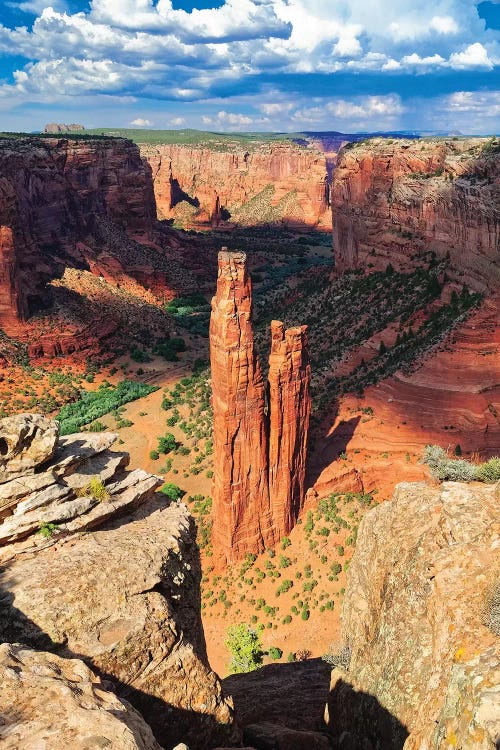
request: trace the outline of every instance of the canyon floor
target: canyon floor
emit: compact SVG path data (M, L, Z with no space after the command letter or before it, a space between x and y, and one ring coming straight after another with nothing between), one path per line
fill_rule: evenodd
M101 344L101 352L86 350L74 355L28 360L24 344L4 338L1 344L5 366L0 369L0 410L4 414L40 408L53 416L62 404L77 399L80 389L91 390L127 379L155 386L157 390L94 420L92 429L117 430L134 467L160 475L181 490L198 523L203 570L202 611L210 663L221 676L226 676L229 656L223 640L229 623L245 622L261 626L264 649L278 648L283 662L292 654L321 656L338 637L346 568L355 545L358 525L365 511L389 498L397 482L430 477L420 460L424 446L429 443L483 458L499 452L500 440L500 369L499 296L480 297L462 286L447 266L428 254L396 271L390 267L367 276L358 272L336 277L329 235L321 232L295 233L288 230L258 228L227 233L223 231L185 234L192 254L189 272L204 280L199 292L165 308L136 289L122 289L86 271L69 271L56 284L59 316L75 287L90 310L98 305L100 316L118 307L127 320ZM247 251L254 283L255 325L263 364L269 347L268 324L275 317L290 325L308 323L313 372L313 418L306 504L298 525L276 548L224 571L214 571L210 554L211 422L207 334L210 297L215 286L216 251L225 244ZM168 361L154 350L163 321L171 336L184 341L176 361ZM171 433L176 446L166 454L159 451L158 439ZM49 325L42 319L31 325Z

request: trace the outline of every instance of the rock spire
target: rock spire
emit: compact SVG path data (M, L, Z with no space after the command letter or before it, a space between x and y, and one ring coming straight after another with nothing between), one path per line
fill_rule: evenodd
M252 287L246 264L246 253L230 252L224 247L219 254L217 292L213 299L210 327L210 350L212 382L214 461L213 509L214 513L213 542L215 563L223 564L240 559L248 552L257 553L274 544L293 527L301 506L304 490L306 448L310 411L310 370L307 341L307 325L285 331L282 323L273 320L269 383L266 389L254 343L252 321Z

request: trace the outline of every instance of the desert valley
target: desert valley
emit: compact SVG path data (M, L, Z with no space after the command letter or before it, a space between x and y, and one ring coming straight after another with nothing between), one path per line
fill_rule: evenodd
M0 745L11 750L78 748L324 750L494 750L500 740L500 513L500 145L497 137L354 135L333 132L289 134L227 134L187 130L94 130L51 124L41 133L0 135Z

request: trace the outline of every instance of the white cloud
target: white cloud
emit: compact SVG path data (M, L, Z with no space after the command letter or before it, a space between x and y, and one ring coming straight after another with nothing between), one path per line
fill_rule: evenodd
M181 117L175 117L169 120L168 119L168 124L176 127L184 125L186 121L185 118Z
M151 121L147 119L140 118L136 118L136 119L130 122L130 125L140 127L147 127L153 125L152 121Z
M453 53L450 57L450 64L452 68L457 69L483 68L492 69L494 65L488 56L488 52L482 44L477 42L470 45L462 52L458 53Z
M454 18L450 16L433 16L430 22L430 28L433 29L442 34L455 34L459 32L459 28Z

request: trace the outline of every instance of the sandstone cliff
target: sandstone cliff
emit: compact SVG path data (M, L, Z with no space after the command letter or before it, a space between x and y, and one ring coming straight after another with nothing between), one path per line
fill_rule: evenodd
M485 139L390 140L378 138L356 144L351 144L342 150L333 178L332 203L336 265L340 271L360 267L384 268L389 262L399 267L426 251L434 251L438 257L450 256L450 273L458 273L460 280L480 288L494 288L500 280L500 163L498 146Z
M331 731L338 740L343 735L342 747L393 750L443 750L453 747L481 750L495 750L500 732L500 653L498 609L498 577L500 569L500 539L498 533L499 486L490 485L446 483L439 487L422 484L400 484L392 498L367 514L361 522L356 549L348 574L348 584L343 611L343 637L350 651L349 670L335 669L333 675L327 714Z
M231 150L220 151L208 148L179 145L141 145L141 154L151 167L158 210L161 218L181 218L188 209L187 224L210 223L217 226L223 217L240 224L279 223L329 227L331 220L329 212L329 188L325 156L315 149L302 147L291 143L260 143L258 149L249 145L249 151L237 143Z
M207 748L234 737L231 705L223 698L218 678L209 668L200 616L200 565L194 523L183 503L171 503L154 491L163 480L140 470L126 472L128 454L109 451L116 435L83 433L58 439L57 423L31 414L0 420L0 540L1 586L0 640L56 653L60 657L81 659L101 676L112 681L120 698L128 700L146 719L161 746L170 747L183 740L193 748Z
M0 139L0 325L10 336L19 333L19 324L30 315L47 307L50 300L46 285L49 280L62 274L65 267L89 268L89 261L97 257L103 248L99 221L112 225L115 235L126 231L140 238L150 238L155 215L155 205L150 172L143 164L136 146L129 141L118 139L90 139L25 138L21 139ZM142 264L139 258L131 267Z
M210 348L212 391L214 456L213 509L213 543L215 559L220 565L240 559L247 553L257 553L274 544L293 527L303 503L306 453L311 405L310 386L311 372L309 362L306 326L284 330L283 323L273 321L267 404L266 391L258 358L254 345L252 321L252 286L247 270L245 253L224 250L219 253L217 291L213 298L210 325Z

